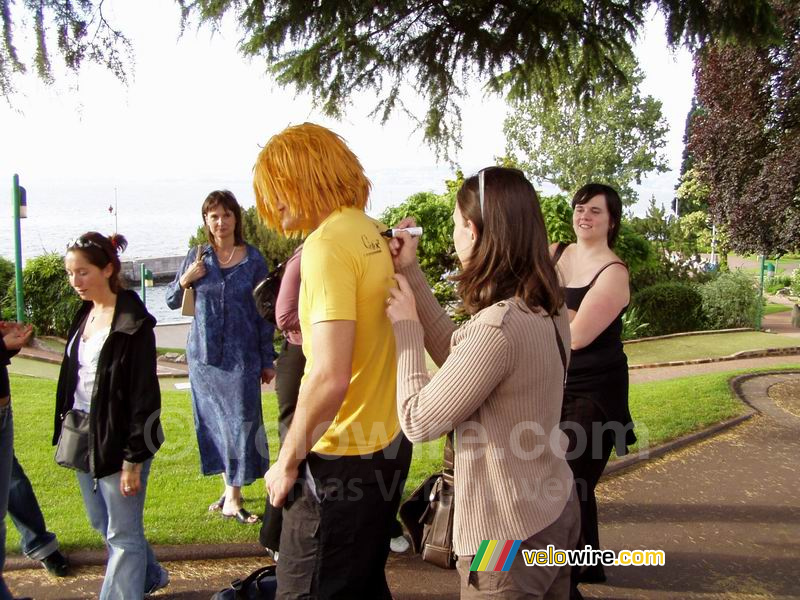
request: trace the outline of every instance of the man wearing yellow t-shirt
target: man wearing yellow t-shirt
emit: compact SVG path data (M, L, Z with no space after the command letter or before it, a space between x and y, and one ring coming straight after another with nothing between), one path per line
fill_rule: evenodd
M357 158L340 137L323 127L308 123L288 128L271 139L259 154L253 173L258 212L269 226L281 232L310 232L302 249L299 312L306 366L294 417L277 460L264 477L271 504L285 507L278 565L278 598L348 598L391 599L384 572L391 530L411 458L411 446L402 434L397 418L395 390L395 349L392 327L384 311L394 272L388 246L380 234L383 227L364 213L370 185Z

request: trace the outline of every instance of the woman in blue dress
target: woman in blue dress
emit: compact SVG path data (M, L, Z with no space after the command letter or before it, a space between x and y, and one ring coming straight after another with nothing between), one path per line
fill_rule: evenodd
M167 293L167 304L174 309L181 307L184 290L191 285L195 293L195 315L188 338L187 356L195 423L203 475L222 473L226 492L208 508L246 524L258 522L258 518L242 507L241 487L263 477L270 464L261 408L261 383L269 383L274 377L273 327L258 315L252 295L253 287L268 274L267 264L259 251L245 242L242 235L241 208L230 191L213 191L203 202L202 215L209 244L190 250Z

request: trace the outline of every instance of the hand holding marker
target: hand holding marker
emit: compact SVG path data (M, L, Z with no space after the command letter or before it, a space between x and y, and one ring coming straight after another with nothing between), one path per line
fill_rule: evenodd
M403 232L407 232L410 236L415 237L421 237L423 231L423 227L408 227L406 228L397 228L389 229L385 231L381 232L381 235L388 238L392 238L396 237L398 233Z

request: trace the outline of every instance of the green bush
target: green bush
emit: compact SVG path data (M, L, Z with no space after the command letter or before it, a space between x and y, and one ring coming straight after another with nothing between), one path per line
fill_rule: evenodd
M0 293L4 294L12 284L15 274L15 267L13 262L1 257L0 258L0 290L3 290Z
M639 322L649 324L645 329L647 336L655 336L688 331L704 330L705 322L702 305L702 297L694 285L677 282L665 282L647 287L636 293L633 298L632 305L637 309Z
M765 291L770 294L773 294L779 290L791 286L792 282L790 275L783 275L774 277L770 280L765 281Z
M0 256L0 320L12 321L16 320L15 307L13 302L9 307L5 301L5 298L14 284L15 270L14 263Z
M752 277L738 270L718 275L716 279L700 286L704 313L706 317L707 325L710 329L725 329L739 327L750 327L754 325L762 302L756 283Z
M792 273L791 282L791 289L793 294L800 296L800 268L796 268Z
M82 302L69 284L64 267L63 257L55 252L28 260L23 270L24 310L26 321L33 324L37 335L55 335L66 337L71 321ZM3 302L4 313L15 310L15 286L10 284Z

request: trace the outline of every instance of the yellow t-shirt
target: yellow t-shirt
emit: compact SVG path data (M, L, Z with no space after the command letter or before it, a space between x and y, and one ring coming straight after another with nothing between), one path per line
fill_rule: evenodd
M379 235L384 227L359 209L347 207L336 210L310 234L304 244L301 262L301 285L299 303L299 315L303 341L303 352L307 358L305 376L313 369L314 357L311 329L315 323L337 320L355 321L355 336L350 387L332 424L311 450L318 453L333 455L364 455L383 449L397 436L400 430L396 409L396 362L393 330L385 311L389 288L394 286L394 269L386 240Z

